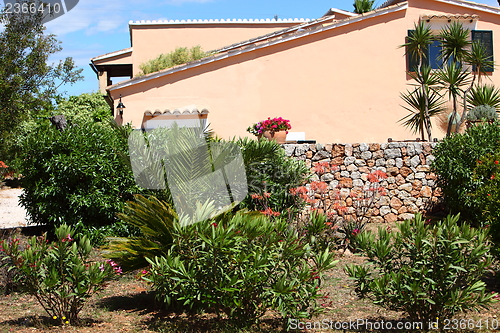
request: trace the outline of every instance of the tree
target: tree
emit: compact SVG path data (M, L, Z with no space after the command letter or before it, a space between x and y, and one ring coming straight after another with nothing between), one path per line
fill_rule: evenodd
M374 8L373 6L375 1L373 0L355 0L354 5L353 3L354 8L354 12L358 14L362 14L373 10Z
M436 83L435 78L431 72L431 68L427 65L424 65L424 60L427 56L427 51L430 45L434 42L435 38L432 34L430 27L423 22L421 20L415 27L414 31L408 36L408 42L399 47L406 47L406 55L408 55L412 58L417 60L417 68L414 75L412 72L413 68L409 68L408 74L420 84L420 92L421 98L418 98L419 111L424 114L420 117L423 121L408 121L404 123L405 126L409 126L416 131L420 131L422 135L422 139L424 139L424 127L426 129L428 140L432 142L431 126L429 108L429 93L430 87ZM402 97L407 102L411 101L411 97L404 93ZM434 115L438 113L433 113Z
M76 82L82 78L80 74L83 69L76 69L72 58L67 58L56 65L47 65L48 57L62 50L54 34L45 34L45 28L42 23L43 17L41 12L22 14L24 13L8 13L4 10L0 14L0 23L5 26L0 31L0 138L8 145L11 140L11 135L22 121L32 116L38 115L53 108L53 103L58 95L58 90L63 84ZM2 145L0 154L8 154L6 145ZM19 3L32 3L32 0L18 0Z

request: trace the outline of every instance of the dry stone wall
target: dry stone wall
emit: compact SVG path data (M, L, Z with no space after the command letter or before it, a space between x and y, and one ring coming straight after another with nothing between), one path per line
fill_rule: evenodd
M390 142L388 143L319 144L287 144L283 145L287 155L304 161L314 174L312 181L322 181L328 184L329 193L326 200L341 200L344 205L348 207L353 205L352 200L348 199L351 193L370 186L368 175L376 170L382 170L388 177L379 183L385 190L383 194L374 204L370 215L372 222L391 222L412 218L416 212L424 212L440 201L441 195L440 189L436 185L436 175L430 171L430 165L434 159L432 151L437 143L419 142ZM315 167L320 161L322 166L327 162L331 167L328 172L318 173ZM338 198L339 188L342 192L342 197Z

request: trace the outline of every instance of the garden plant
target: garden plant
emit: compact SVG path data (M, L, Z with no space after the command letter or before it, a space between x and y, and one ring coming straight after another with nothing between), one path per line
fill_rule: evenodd
M495 299L496 295L486 292L486 285L481 279L492 264L487 230L480 228L474 228L467 224L459 225L459 215L450 215L441 221L427 221L419 214L412 220L408 220L399 225L397 231L379 227L377 235L368 232L358 235L358 243L363 252L368 256L370 265L348 265L345 270L355 282L358 295L372 299L374 303L389 309L406 313L412 321L422 322L427 330L427 323L436 321L436 318L451 318L458 313L488 307Z
M49 316L53 319L55 323L72 325L78 323L78 315L89 298L103 289L106 282L116 277L122 273L121 268L111 260L104 262L94 262L90 260L93 249L88 238L84 236L78 238L71 227L63 224L56 229L56 241L49 241L46 234L36 237L31 237L26 244L21 244L19 238L12 238L0 241L0 249L3 253L1 265L7 265L9 270L15 270L14 276L19 284L38 301Z

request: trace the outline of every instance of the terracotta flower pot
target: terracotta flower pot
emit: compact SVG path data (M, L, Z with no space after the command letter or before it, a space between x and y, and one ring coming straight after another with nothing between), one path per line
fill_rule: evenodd
M269 140L273 140L277 142L279 144L284 144L286 141L286 131L278 131L276 132L264 131L262 134L258 135L259 140L262 136L263 137Z

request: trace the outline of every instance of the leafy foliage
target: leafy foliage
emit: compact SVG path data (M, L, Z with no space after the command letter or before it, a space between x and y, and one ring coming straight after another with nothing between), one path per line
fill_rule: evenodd
M239 326L247 326L253 323L269 309L277 310L284 318L301 318L308 317L320 309L315 300L321 296L319 290L321 273L334 266L334 254L327 249L320 252L311 251L307 239L302 236L284 220L271 221L259 212L239 212L234 215L228 214L183 227L175 222L172 234L174 242L170 250L162 257L148 258L152 268L145 278L151 282L159 300L172 307L182 307L194 310L214 311L218 316L225 315Z
M287 156L284 149L274 141L269 141L264 139L254 140L245 137L236 141L240 147L243 157L246 173L249 194L240 205L240 207L252 210L263 210L262 203L251 198L253 193L262 196L266 193L270 193L270 197L266 200L266 207L281 214L293 216L299 212L303 206L303 203L298 201L290 192L290 189L301 185L309 179L310 172L303 161L299 161Z
M362 14L373 10L374 8L374 4L375 0L355 0L353 5L354 7L354 12L358 14Z
M172 67L183 64L209 56L210 54L203 51L199 45L189 49L186 47L178 47L173 51L166 54L162 54L156 58L143 63L139 66L141 70L137 75L138 76L147 74L155 72Z
M146 258L165 255L173 242L172 233L174 222L178 220L176 212L165 202L161 201L154 197L147 198L136 194L134 202L128 202L123 213L118 214L119 218L127 224L134 226L140 230L140 234L135 237L111 237L107 239L111 242L105 248L103 255L109 258L120 262L121 267L126 271L142 268L148 265Z
M482 213L482 209L475 197L470 195L484 185L484 181L480 179L474 179L473 175L476 164L483 156L496 154L500 149L500 133L499 122L490 124L486 124L470 127L464 134L457 134L446 138L436 146L433 152L435 159L431 165L432 170L438 175L438 186L442 189L445 202L453 213L461 213L461 217L477 225L484 223Z
M98 123L91 121L82 122L68 127L62 133L50 125L48 120L42 120L39 125L23 142L22 148L24 153L22 165L24 193L21 198L21 203L27 210L34 223L57 225L64 222L70 225L102 227L116 221L115 214L121 210L126 201L132 199L132 194L137 192L130 169L125 159L127 155L124 133L131 129L114 127L109 123Z
M496 88L492 85L488 85L478 85L473 87L470 94L468 96L468 102L472 107L482 105L488 105L494 107L498 111L500 111L500 89Z
M484 120L491 121L498 119L498 115L494 107L487 105L480 105L471 109L468 113L466 117L467 120L472 121Z
M53 242L48 242L46 234L39 237L31 237L25 246L21 246L18 239L0 240L0 250L6 255L2 258L4 264L8 265L9 270L16 269L18 282L22 284L30 294L34 296L50 317L60 324L76 324L79 313L88 299L94 294L102 290L106 281L121 273L121 269L113 262L101 263L89 261L92 249L89 239L83 236L76 240L71 237L76 237L73 230L66 225L62 225L55 229L57 239Z
M480 158L476 163L473 173L472 180L476 183L483 184L477 187L470 195L477 204L482 213L482 219L483 223L490 226L490 232L493 240L496 246L495 250L500 254L500 152L497 152L493 154L488 154Z
M457 313L470 310L477 310L482 307L487 308L495 295L485 292L485 283L480 279L492 263L492 259L489 253L488 231L483 229L475 229L466 224L458 226L459 216L449 216L443 220L428 224L419 213L413 220L408 220L397 226L399 231L395 232L379 227L377 236L370 232L359 234L358 243L369 258L369 262L373 265L347 266L346 271L355 280L358 294L372 298L374 303L389 309L407 313L412 320L428 322L437 318L451 318Z
M38 12L31 15L20 13L6 13L5 6L0 14L0 22L5 26L0 32L0 71L0 140L4 143L0 147L0 155L16 156L16 151L9 144L16 129L20 122L27 119L31 116L36 116L48 109L52 109L52 103L58 95L58 90L63 84L76 82L82 78L80 74L82 69L76 70L72 58L67 58L56 65L47 65L49 57L62 50L59 43L54 35L46 34L42 22L42 14ZM30 1L23 0L22 3Z

